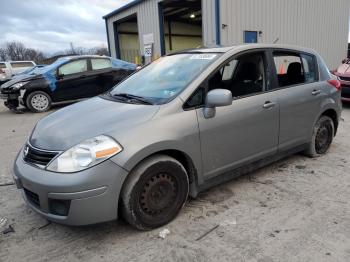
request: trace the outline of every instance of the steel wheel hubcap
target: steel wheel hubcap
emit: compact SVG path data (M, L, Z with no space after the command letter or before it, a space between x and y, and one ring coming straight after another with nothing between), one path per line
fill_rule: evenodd
M327 149L330 143L330 135L331 131L329 126L325 124L324 123L317 131L315 143L317 153L324 153Z
M173 205L176 198L177 192L177 184L175 179L171 175L167 174L158 174L151 177L144 185L143 189L141 193L140 200L141 207L144 212L151 215L156 215L161 213Z
M41 94L37 94L33 96L31 100L31 103L34 109L39 110L39 111L44 110L48 107L49 101L47 97L45 95Z

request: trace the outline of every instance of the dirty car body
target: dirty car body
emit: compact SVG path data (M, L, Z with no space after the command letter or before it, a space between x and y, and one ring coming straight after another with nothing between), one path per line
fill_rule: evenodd
M151 229L165 224L176 216L188 196L196 197L198 192L263 166L291 154L303 151L312 157L326 152L336 132L341 111L339 83L332 78L321 57L315 52L308 49L275 45L243 45L229 48L197 49L170 55L159 59L120 83L107 94L64 108L46 117L38 122L28 141L19 153L14 165L14 179L29 206L50 220L69 225L85 225L117 219L120 213L132 225L140 229ZM286 74L278 74L278 67L288 67Z
M127 76L135 71L136 65L124 61L102 56L72 56L58 59L52 64L36 70L30 74L19 75L2 85L0 91L0 98L5 99L5 105L11 109L16 108L21 104L35 112L39 112L48 110L51 104L59 103L92 97L100 94L108 90ZM41 94L33 97L34 92ZM40 107L39 102L42 102Z

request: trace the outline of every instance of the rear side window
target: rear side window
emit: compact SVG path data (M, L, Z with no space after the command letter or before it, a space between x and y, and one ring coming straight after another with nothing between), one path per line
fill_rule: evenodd
M277 73L279 87L283 87L301 84L315 82L317 79L316 68L316 64L314 56L305 54L292 53L288 52L274 52L273 55Z
M10 63L12 67L12 68L27 67L32 67L35 65L31 62L12 62Z
M91 59L92 70L98 70L102 69L111 68L112 66L111 61L108 59Z
M64 65L59 68L59 75L67 75L79 73L87 71L87 60L85 59L80 59L82 60L78 60L71 62L70 62Z

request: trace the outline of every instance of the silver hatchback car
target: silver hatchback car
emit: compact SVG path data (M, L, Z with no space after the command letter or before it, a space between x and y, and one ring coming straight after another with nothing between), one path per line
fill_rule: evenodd
M18 155L14 165L14 179L29 206L49 220L68 225L87 225L117 219L119 213L134 227L143 230L152 229L163 225L175 218L189 196L196 197L199 192L294 153L302 152L311 157L319 156L327 152L336 133L341 112L340 82L332 78L321 57L313 50L288 46L252 44L225 48L198 49L172 54L159 59L132 75L105 94L60 110L40 120L35 127L28 141Z

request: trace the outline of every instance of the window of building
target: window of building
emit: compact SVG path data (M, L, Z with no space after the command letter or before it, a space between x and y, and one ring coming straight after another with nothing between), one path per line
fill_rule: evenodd
M244 43L258 43L258 32L256 31L244 31Z
M81 59L71 62L70 62L64 65L59 68L59 75L67 75L79 73L86 71L87 71L87 60L85 59Z

